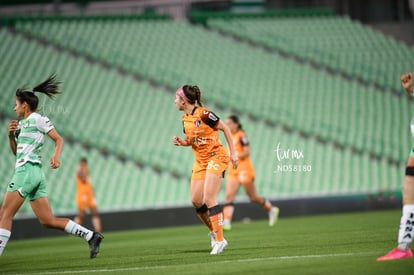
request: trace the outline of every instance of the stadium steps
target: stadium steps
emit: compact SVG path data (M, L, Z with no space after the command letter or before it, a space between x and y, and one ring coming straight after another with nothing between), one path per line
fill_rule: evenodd
M143 78L172 91L179 85L190 80L209 78L215 79L215 83L206 83L201 85L214 92L207 95L208 100L222 107L223 95L228 106L239 113L247 111L253 120L264 120L271 126L280 125L289 130L306 137L311 137L323 143L331 143L338 147L344 147L358 154L368 153L373 159L386 159L390 164L401 165L404 161L405 152L395 150L396 146L392 145L393 140L388 140L371 132L364 136L364 124L359 122L358 134L362 136L362 144L360 136L347 132L348 122L338 115L333 119L323 114L324 109L318 106L320 101L326 101L323 106L334 110L342 108L334 106L335 98L331 91L326 92L325 97L333 99L325 100L318 91L325 88L323 82L340 83L338 88L353 93L352 97L342 93L344 101L355 96L360 107L350 108L350 115L362 111L371 99L379 95L376 87L367 86L335 76L330 76L311 67L290 62L265 52L253 51L247 46L240 45L228 40L219 39L213 34L208 34L200 28L185 24L144 22L139 24L130 24L126 21L106 23L97 22L98 28L94 23L79 21L68 26L64 24L55 30L56 34L60 33L71 38L67 45L49 31L57 26L53 23L35 22L34 25L17 24L17 28L33 39L44 39L68 50L76 52L81 55L88 54L87 58L95 61L102 65L108 65L137 78ZM252 89L266 97L276 83L258 82L260 86L252 82L242 82L250 72L243 69L243 64L234 69L238 77L231 77L225 69L219 68L219 74L211 73L215 65L210 58L199 58L201 66L191 66L191 72L178 72L170 67L180 63L183 53L172 50L166 51L165 46L158 45L157 39L165 36L168 40L169 35L177 40L183 40L198 36L191 48L185 48L185 54L193 58L199 53L190 49L197 48L203 43L210 45L209 39L218 42L217 48L227 50L221 56L245 55L256 72L255 76L266 73L260 64L278 62L282 63L273 72L277 75L298 74L304 77L300 84L311 82L313 86L300 87L312 96L321 98L309 102L296 87L292 97L297 98L298 106L287 101L290 97L281 94L279 98L283 103L275 106L274 102L267 100L258 101L260 94L248 93ZM403 108L408 115L409 107L400 96L394 99L395 95L384 95L398 105L390 105L394 112L390 114L395 115L395 108ZM116 34L114 41L125 41L120 47L113 42L102 47L104 35L98 35L100 29L104 29L104 34L112 33ZM158 53L155 60L138 55L134 58L131 45L148 49L147 55ZM291 84L283 79L277 79L283 83L277 87L282 91L292 89ZM78 37L89 37L96 36L93 41L72 39ZM170 41L171 48L176 49L178 41ZM370 98L369 100L359 95L367 91ZM407 121L403 112L403 118L398 117L393 121ZM211 49L206 55L219 53L216 49ZM108 55L105 62L101 60L103 51ZM119 50L109 53L105 50L115 47ZM370 115L369 119L377 124L376 116ZM84 30L84 36L75 33L79 29ZM134 38L135 34L143 35L146 39ZM293 112L294 107L308 112ZM239 91L246 91L243 98L238 95ZM392 124L384 128L392 133ZM359 121L367 116L353 117ZM155 31L159 34L151 36ZM313 102L314 107L308 107ZM349 102L344 103L349 108ZM252 57L246 56L253 53ZM381 100L381 95L376 101ZM314 112L316 107L318 112Z

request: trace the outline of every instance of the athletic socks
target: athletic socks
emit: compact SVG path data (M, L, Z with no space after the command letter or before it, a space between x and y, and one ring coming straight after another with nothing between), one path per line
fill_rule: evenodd
M414 229L414 205L404 205L403 208L398 237L398 248L402 249L403 250L408 250L413 239Z
M206 204L204 204L200 207L195 209L198 217L201 221L203 224L207 226L210 232L214 230L213 229L209 216L209 210Z
M221 242L224 240L223 231L223 213L222 209L220 205L217 205L210 208L209 209L210 215L210 219L213 229L213 230L216 235L216 240L217 242Z
M66 225L64 230L68 233L73 235L78 236L88 241L92 238L94 232L76 223L71 220L69 220L69 221Z
M3 229L0 228L0 256L1 256L4 250L11 235L11 232L9 230Z

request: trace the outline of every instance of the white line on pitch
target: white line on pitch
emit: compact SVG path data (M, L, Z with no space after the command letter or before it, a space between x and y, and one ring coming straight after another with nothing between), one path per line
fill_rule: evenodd
M64 274L94 273L114 272L133 271L152 270L156 270L172 268L180 267L199 266L201 263L192 263L188 264L171 265L151 266L142 266L126 268L103 269L89 270L77 270L59 271L55 271L32 273L23 273L18 275L41 275ZM261 258L251 258L231 260L226 260L222 261L214 262L214 264L243 263L246 262L250 262L286 260L302 259L313 258L338 257L359 256L375 255L379 253L367 252L362 252L358 253L349 253L327 254L304 255L288 256L267 257Z

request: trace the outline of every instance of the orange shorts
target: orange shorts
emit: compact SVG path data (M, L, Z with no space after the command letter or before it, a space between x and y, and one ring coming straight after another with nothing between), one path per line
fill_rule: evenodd
M227 175L227 180L233 180L237 181L241 184L245 184L249 183L254 182L255 177L255 173L254 168L250 166L252 165L247 165L239 164L239 167L236 169L232 169L234 168L230 167L228 177Z
M78 194L76 198L77 204L80 211L86 211L86 209L90 209L91 208L96 207L96 203L94 195L90 193L84 193L82 194Z
M224 178L224 173L227 168L229 164L229 157L227 156L224 156L220 157L214 158L206 162L200 162L196 160L193 165L192 172L191 180L204 180L207 172L219 175L222 174Z

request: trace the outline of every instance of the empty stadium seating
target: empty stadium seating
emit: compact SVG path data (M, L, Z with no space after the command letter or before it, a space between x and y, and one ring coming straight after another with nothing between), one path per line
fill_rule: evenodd
M248 18L218 19L207 20L209 26L256 42L317 63L357 78L361 78L367 82L374 83L387 88L400 89L399 81L395 76L410 69L414 50L406 45L382 34L346 17L332 16L322 17L299 17Z
M14 90L23 85L32 86L54 71L62 81L62 93L53 101L42 96L38 111L49 116L63 136L68 139L62 158L62 168L55 171L45 167L51 201L57 213L74 212L74 183L73 176L79 157L86 156L90 159L91 172L100 208L107 211L125 209L164 207L189 204L189 179L192 161L191 149L171 146L171 136L182 134L181 115L174 106L174 90L184 83L200 85L205 103L224 118L234 111L239 113L251 141L252 157L256 169L258 192L270 198L277 199L299 197L357 194L399 189L402 178L402 164L407 155L410 144L409 130L410 106L405 98L380 91L373 85L362 85L358 82L325 72L218 34L185 22L114 20L56 20L23 21L15 25L15 34L4 28L0 30L0 55L6 59L0 65L0 72L4 79L0 84L0 110L6 117L13 118ZM305 158L278 160L276 150L278 145L285 150L301 150ZM9 155L7 165L1 162L0 171L9 178L13 167L13 160L5 141L2 146L2 155ZM50 141L44 148L45 159L52 150ZM0 127L7 128L7 120L2 120ZM30 34L32 38L28 39L22 33ZM293 172L288 169L308 170ZM4 192L5 185L1 185L0 191ZM224 196L222 192L219 199L223 202Z
M228 107L275 123L284 125L347 146L351 144L359 150L372 152L377 155L384 155L395 160L403 161L405 154L388 139L392 134L377 134L379 127L365 127L369 125L383 124L383 120L402 122L402 125L408 125L409 111L405 98L396 98L391 94L384 95L373 86L366 86L313 68L282 57L221 36L184 22L119 20L115 21L80 21L67 22L63 21L25 23L16 27L20 30L26 31L67 48L100 60L104 57L108 63L170 87L177 87L185 83L199 84L205 92L203 96L208 100L223 103ZM401 128L401 124L390 123L384 130L393 133ZM374 110L380 110L386 105L394 110L387 112L387 119L382 111L376 114ZM325 20L325 19L297 19L293 26L304 24L310 20ZM398 84L398 74L390 73ZM352 128L348 127L349 119L355 122ZM403 142L410 143L405 135ZM356 25L356 32L363 27ZM378 104L371 111L372 104ZM345 112L354 116L343 115ZM389 105L385 102L396 102ZM332 21L336 23L335 19L326 19ZM300 76L292 79L293 75Z

